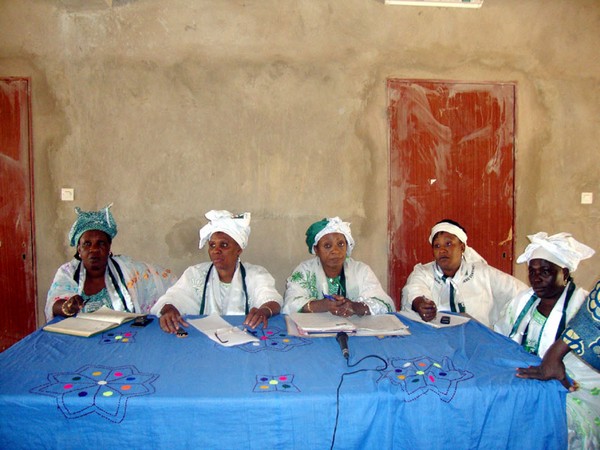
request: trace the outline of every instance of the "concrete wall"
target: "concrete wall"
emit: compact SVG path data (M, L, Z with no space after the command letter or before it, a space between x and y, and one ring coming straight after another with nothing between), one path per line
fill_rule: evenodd
M387 286L387 196L388 158L385 81L390 77L445 80L516 82L518 95L516 177L516 253L522 252L530 233L569 231L580 240L600 251L600 190L598 152L600 137L600 3L596 0L486 0L481 10L385 6L382 0L121 0L0 0L0 76L28 76L32 78L35 181L35 203L40 320L46 293L56 268L72 255L66 236L74 217L74 205L91 210L111 203L120 229L112 250L172 267L177 273L208 256L197 249L199 227L205 223L203 213L212 208L253 212L253 229L245 260L266 266L276 276L280 290L295 264L309 256L303 242L306 226L325 216L338 215L352 222L357 244L355 257L369 263ZM589 290L600 275L600 254L582 264L575 275L579 284ZM60 187L74 187L76 202L60 202ZM580 205L582 191L595 193L594 205ZM515 274L526 281L522 265Z

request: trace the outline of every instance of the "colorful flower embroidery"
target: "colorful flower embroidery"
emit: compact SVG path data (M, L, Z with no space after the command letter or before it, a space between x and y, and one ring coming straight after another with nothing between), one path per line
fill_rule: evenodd
M48 373L48 383L31 389L30 393L45 395L56 398L58 409L69 419L75 419L95 413L106 419L116 423L122 422L126 415L127 402L134 397L153 394L155 390L153 383L160 375L140 373L135 366L110 367L89 365L72 372Z

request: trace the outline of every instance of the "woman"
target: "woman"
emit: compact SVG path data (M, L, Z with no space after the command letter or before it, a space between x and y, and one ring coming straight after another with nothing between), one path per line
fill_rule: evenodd
M559 340L565 329L587 298L588 292L576 286L571 275L577 268L581 260L589 258L595 253L593 249L577 241L569 233L561 233L551 236L541 232L527 237L532 241L517 260L518 264L527 261L529 281L532 287L515 297L507 306L504 316L495 329L523 346L526 351L543 357L555 341ZM600 424L596 423L600 415L600 402L594 393L600 389L600 375L571 353L563 359L568 375L578 383L579 387L577 391L567 396L567 422L569 430L569 448L598 448L600 444Z
M160 316L160 326L165 332L176 333L180 325L189 326L181 316L185 314L196 315L220 314L225 315L246 315L244 324L252 328L261 324L266 328L269 318L280 312L282 298L275 288L275 280L264 267L247 263L241 264L240 256L247 245L250 232L250 212L235 216L229 212L212 210L205 215L210 222L200 230L200 250L207 243L210 262L201 263L188 268L174 286L169 289L159 300L153 308L152 313Z
M467 246L467 235L465 229L455 221L445 219L433 226L428 240L432 247L434 261L424 265L416 264L402 291L402 310L415 310L425 322L435 319L438 309L467 314L490 328L498 319L505 305L519 292L527 288L525 284L513 277L488 265L486 261L473 249Z
M76 208L77 218L71 228L69 235L70 245L78 248L74 259L60 267L49 290L45 310L46 319L50 320L55 316L70 317L81 311L92 312L103 306L116 310L140 313L148 313L156 300L175 282L176 278L170 271L157 266L135 261L125 256L114 256L111 252L112 239L117 235L117 226L110 210L112 204L98 211L86 211Z
M568 389L572 392L576 390L574 385L567 379L565 366L563 360L568 353L572 351L597 371L600 371L600 281L598 281L584 304L569 322L567 327L560 337L549 348L544 355L541 365L517 369L517 376L521 378L527 378L543 380L557 379Z
M306 232L306 241L309 252L316 256L300 264L288 279L285 295L284 312L329 312L335 315L346 317L354 315L379 314L395 311L393 300L386 294L374 273L367 265L349 258L355 243L350 230L350 224L343 221L338 217L324 219L311 225Z

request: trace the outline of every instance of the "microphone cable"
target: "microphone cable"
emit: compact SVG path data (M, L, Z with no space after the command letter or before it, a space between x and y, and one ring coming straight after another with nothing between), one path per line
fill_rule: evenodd
M335 422L332 439L331 443L330 450L333 450L335 442L339 418L340 410L340 392L343 381L345 376L359 373L364 372L373 371L377 371L379 372L384 371L388 368L388 364L386 360L381 357L377 355L371 354L372 355L367 355L362 358L355 363L351 365L348 359L346 361L349 368L356 367L363 361L368 358L374 358L378 359L383 362L384 366L382 367L377 367L373 369L361 369L346 373L342 374L340 381L337 387L336 394L336 413Z

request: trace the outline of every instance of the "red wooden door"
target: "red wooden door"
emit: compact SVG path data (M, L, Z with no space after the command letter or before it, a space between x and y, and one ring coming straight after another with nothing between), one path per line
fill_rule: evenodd
M508 273L512 273L513 246L515 85L511 84L483 84L389 79L388 84L388 107L390 150L389 218L388 223L389 251L389 292L399 306L401 291L416 262L425 263L434 260L428 238L431 227L440 220L448 218L459 222L467 231L469 245L477 251L493 266Z
M36 329L36 294L33 228L32 174L30 120L30 97L29 80L21 78L0 78L0 350L3 350Z

